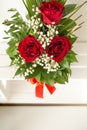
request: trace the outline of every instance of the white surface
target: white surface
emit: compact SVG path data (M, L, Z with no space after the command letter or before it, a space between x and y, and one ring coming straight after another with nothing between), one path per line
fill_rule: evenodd
M0 107L0 129L3 130L87 130L87 107L37 107L33 106L35 107Z
M7 103L39 103L37 104L41 103L45 103L50 104L48 103L56 104L54 103L59 104L87 104L87 80L83 79L84 80L77 79L79 80L75 79L71 79L68 84L63 85L57 84L55 84L56 90L53 95L50 95L50 94L46 88L45 86L44 89L44 97L43 99L35 97L35 86L31 85L31 84L24 80L25 81L21 80L11 80L7 81L7 83L5 87L6 87L5 92L4 90L3 94L6 93L7 95L7 100L2 102ZM2 80L0 83L1 89L1 91L3 87L4 89L4 85L2 85Z

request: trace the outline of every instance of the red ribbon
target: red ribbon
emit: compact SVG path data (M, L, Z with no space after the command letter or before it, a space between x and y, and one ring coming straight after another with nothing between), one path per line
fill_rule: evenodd
M43 93L44 87L44 83L40 82L39 82L34 78L29 79L27 80L29 81L33 84L36 84L35 93L36 97L43 98ZM50 93L51 94L53 94L56 89L55 87L48 84L45 84L46 87Z

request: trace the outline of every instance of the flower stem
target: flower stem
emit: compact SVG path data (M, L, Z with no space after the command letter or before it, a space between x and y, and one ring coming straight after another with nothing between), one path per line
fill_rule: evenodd
M73 16L77 11L79 11L80 8L84 6L87 2L86 0L85 2L80 5L76 8L75 9L73 13L69 16L69 18Z
M66 29L68 28L72 25L73 21L77 21L82 15L80 15L76 18L66 26L65 25L65 29L64 27L60 32L61 34L64 30L68 30Z

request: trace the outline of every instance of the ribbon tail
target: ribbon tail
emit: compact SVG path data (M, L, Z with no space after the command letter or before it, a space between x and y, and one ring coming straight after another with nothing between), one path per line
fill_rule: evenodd
M56 89L55 87L48 84L45 84L47 88L51 95L52 94L53 94Z
M35 93L36 97L43 98L43 92L44 84L39 82L39 83L36 84L36 86Z

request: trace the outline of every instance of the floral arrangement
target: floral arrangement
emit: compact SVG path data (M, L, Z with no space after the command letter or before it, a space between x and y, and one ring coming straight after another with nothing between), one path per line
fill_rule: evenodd
M73 46L77 38L77 36L73 33L82 26L83 22L78 24L77 25L77 21L82 15L79 16L75 18L71 18L86 2L82 3L81 5L73 4L67 4L67 0L22 0L28 12L26 16L26 20L23 20L22 16L20 14L17 10L12 8L13 9L8 10L9 12L13 12L13 15L12 15L10 20L5 20L3 24L9 26L9 29L5 32L7 35L6 39L9 39L8 44L9 46L7 50L7 54L8 54L11 60L11 65L15 65L17 66L17 70L14 76L18 75L22 75L23 76L34 84L36 84L36 96L39 97L43 97L43 90L44 84L52 95L55 90L54 84L57 83L64 84L69 81L68 80L68 79L71 74L71 70L70 66L72 62L77 62L76 54L73 50Z

